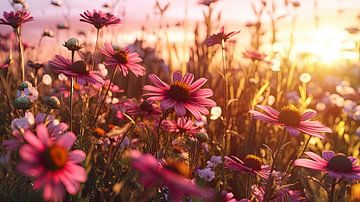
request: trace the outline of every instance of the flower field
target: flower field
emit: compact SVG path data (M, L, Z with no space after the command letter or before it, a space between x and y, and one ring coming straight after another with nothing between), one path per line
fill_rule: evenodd
M316 201L360 201L360 13L354 8L360 8L359 2L333 12L322 8L321 0L302 1L290 0L248 0L236 3L245 7L252 19L246 22L232 21L230 0L141 1L144 13L132 17L134 1L119 0L99 2L73 2L69 0L45 0L40 3L33 0L4 0L1 4L0 28L0 201L167 201L274 202ZM309 43L304 39L309 32L318 34ZM322 21L338 28L324 31ZM348 27L339 27L346 16ZM339 6L340 2L329 1L329 5ZM325 20L336 15L339 20ZM315 25L308 31L308 24Z

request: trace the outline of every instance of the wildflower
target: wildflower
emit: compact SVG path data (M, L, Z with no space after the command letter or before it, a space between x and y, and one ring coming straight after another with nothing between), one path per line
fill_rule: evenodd
M15 99L14 106L15 109L21 109L26 110L31 108L33 103L32 102L27 96L21 95L23 96L20 96Z
M278 189L276 190L274 194L270 197L270 201L275 202L292 201L296 202L307 201L305 197L302 196L300 191L296 190L291 190L287 187L282 187L284 188ZM254 195L257 201L262 202L264 201L264 198L266 189L264 186L260 186L254 185L252 187L253 196Z
M52 0L51 3L53 5L57 7L61 7L63 3L62 1L58 0Z
M311 75L308 73L303 73L299 76L301 77L299 78L302 83L307 83L311 81Z
M19 28L21 25L25 23L33 20L33 17L30 16L30 13L24 10L17 10L15 13L14 11L8 12L3 12L3 17L5 18L0 18L0 24L8 25L13 27L15 29Z
M42 82L43 84L48 86L52 84L52 79L50 75L48 74L44 74L42 78Z
M70 77L74 77L76 78L78 83L82 85L84 85L86 81L87 82L94 84L101 84L104 82L102 78L94 71L90 71L88 70L84 61L78 61L73 63L72 64L70 60L63 57L59 55L56 55L54 59L51 61L49 61L49 65L54 68L52 69L57 73L62 73L67 76Z
M222 156L211 156L210 161L207 161L207 167L211 167L212 168L216 167L216 166L221 164L222 162Z
M267 56L266 54L255 51L247 50L243 53L243 56L246 58L248 58L254 61L265 61L265 59Z
M195 134L199 132L198 126L194 125L193 121L190 119L186 117L179 117L177 120L177 122L168 120L162 122L162 126L166 131L171 132L181 133L188 134Z
M208 7L214 3L218 2L220 0L202 0L198 1L198 4L208 6Z
M51 109L58 109L60 108L60 104L61 104L59 99L55 96L50 96L52 97L48 97L44 98L44 101L47 106Z
M326 137L321 133L330 133L332 132L330 128L323 126L320 122L314 121L310 121L310 119L316 116L317 112L313 110L309 109L302 112L293 105L289 105L282 108L280 112L268 106L258 105L256 106L261 109L266 113L262 113L255 110L248 111L253 115L253 118L258 119L271 124L277 125L284 126L287 131L292 135L296 136L300 134L300 131L306 134L317 137L322 138Z
M200 142L205 142L209 140L209 138L208 134L204 132L201 132L197 134L196 137Z
M42 34L42 37L50 37L50 38L54 37L54 32L52 30L46 29L45 29Z
M78 39L73 37L69 39L62 45L65 47L69 50L72 51L77 51L83 48L84 46L81 44L80 43Z
M218 106L214 106L216 107L212 107L210 111L211 116L210 117L211 120L216 120L221 117L222 111L220 107Z
M40 70L40 69L44 67L44 64L37 61L34 61L30 60L27 62L27 66L28 66L34 69L35 71L35 72Z
M84 168L79 165L85 158L85 153L80 150L69 151L76 141L76 137L71 131L64 134L56 141L50 140L48 131L44 124L39 124L36 128L36 135L29 130L25 131L24 138L28 144L25 144L20 148L19 153L23 161L18 164L17 169L24 174L34 178L33 188L37 190L43 188L43 198L46 200L61 200L64 196L64 187L70 194L74 195L80 190L80 183L86 181L86 172Z
M234 199L234 194L232 192L228 192L225 190L224 189L221 193L222 197L222 202L250 202L250 200L249 199L245 199L237 200L235 197Z
M247 155L244 161L241 160L234 156L228 157L226 155L224 164L226 168L227 168L242 172L246 172L250 174L257 175L265 179L268 179L269 175L270 169L268 165L263 165L262 162L261 158L258 157L254 155Z
M155 103L151 101L144 100L142 99L139 104L134 100L133 99L129 99L128 101L124 103L124 107L126 108L126 112L131 115L134 116L140 116L146 118L156 118L161 114L161 110L160 109Z
M87 23L94 25L96 29L100 29L104 27L104 26L120 24L123 22L120 19L109 13L104 13L101 11L93 10L93 12L91 12L88 10L81 14L79 15L83 18L79 20Z
M213 100L207 99L213 95L213 91L209 88L199 89L206 83L207 79L203 78L199 79L193 83L194 78L194 74L186 73L183 77L180 72L175 72L173 75L173 82L169 85L158 78L156 75L152 74L149 75L149 79L155 86L148 85L144 86L143 90L149 91L143 95L148 96L147 100L154 101L160 101L160 105L163 111L173 108L178 116L184 116L187 110L194 115L196 119L201 120L201 114L206 115L210 113L206 107L213 107L217 104Z
M225 33L225 31L224 26L222 26L219 33L211 35L211 36L207 38L204 42L207 46L213 46L217 44L222 44L222 41L226 42L228 39L237 34L241 32L239 31L234 31L229 33Z
M316 154L312 152L304 152L311 159L299 159L295 160L294 165L312 169L322 171L326 173L335 178L342 178L340 177L351 179L360 179L360 166L357 165L358 160L353 157L347 157L341 153L336 154L332 151L323 151L322 158Z
M145 75L145 68L137 63L142 62L142 60L137 53L133 52L131 52L128 48L122 49L114 49L112 45L106 42L104 46L100 51L105 57L106 55L105 63L104 63L106 66L114 69L118 67L125 77L128 74L129 70L135 74L136 77Z
M31 102L33 102L38 99L38 94L39 94L36 88L32 86L31 82L25 81L18 86L17 97L24 96L30 99Z
M190 180L180 174L184 174L183 169L178 167L174 165L163 165L156 159L152 155L148 154L143 154L138 151L134 150L130 152L130 156L132 160L132 167L141 172L141 176L140 180L142 184L146 187L153 185L155 185L163 187L167 187L169 191L170 201L180 201L185 195L189 195L204 198L210 198L212 194L210 191L201 188L197 186Z
M210 182L211 181L215 178L215 172L211 170L211 168L209 167L207 167L203 169L199 169L197 172L200 178L204 179L205 180Z

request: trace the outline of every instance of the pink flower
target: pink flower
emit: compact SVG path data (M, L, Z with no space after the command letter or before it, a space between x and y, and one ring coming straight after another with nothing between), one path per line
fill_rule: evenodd
M210 191L201 188L197 186L190 180L181 175L174 172L177 168L170 165L163 165L156 159L152 155L148 154L142 154L141 152L134 150L130 151L130 156L132 160L132 167L141 172L141 176L140 180L142 184L146 187L154 185L162 187L167 187L169 191L170 200L176 202L181 202L184 196L189 195L204 198L210 198L212 194Z
M162 122L162 126L166 131L171 132L181 133L188 134L195 134L199 132L198 126L194 125L194 123L190 118L184 117L179 117L177 120L177 122L168 120Z
M133 52L131 52L128 48L122 49L118 49L114 50L113 46L106 42L104 46L100 51L104 56L106 56L105 62L104 64L108 67L113 68L117 68L118 66L120 70L123 74L125 76L128 74L129 70L133 72L137 77L145 75L145 68L137 63L143 62L142 61L142 60L137 53Z
M220 0L199 0L198 3L198 4L202 5L209 6L214 3L218 2Z
M60 74L61 73L69 77L75 77L78 83L82 85L84 85L86 81L93 84L101 84L104 82L102 78L97 73L97 72L88 70L84 61L79 61L75 62L72 64L70 60L63 57L57 54L53 60L48 62L55 72Z
M243 53L243 56L246 58L248 58L252 60L265 61L265 59L267 56L266 54L255 51L247 50Z
M127 113L133 116L138 116L146 118L158 118L161 113L161 111L159 107L154 102L150 101L143 100L143 99L138 103L133 99L129 99L128 101L124 103L124 107L125 107Z
M294 202L309 201L304 197L302 196L300 191L296 190L290 190L289 187L284 187L275 191L275 193L271 196L270 201L275 202L280 202L289 201ZM261 202L265 201L264 200L264 199L266 188L262 186L254 185L252 187L253 196L254 194L256 201Z
M85 158L85 153L80 150L69 151L76 141L76 137L71 131L64 134L56 141L50 140L48 130L43 124L39 124L36 128L37 135L33 134L30 130L25 131L24 138L28 144L25 144L20 148L19 153L23 161L18 164L17 169L24 174L34 178L33 188L37 190L43 188L43 198L46 200L60 200L65 196L64 187L68 193L74 195L79 191L81 182L85 182L87 178L85 169L79 165Z
M316 121L310 121L310 119L316 116L317 112L313 110L309 109L302 112L293 105L289 105L282 108L280 112L268 106L259 105L255 106L266 112L264 113L254 110L249 111L253 116L253 118L258 119L271 124L277 125L284 126L287 131L292 135L297 136L302 132L309 135L321 138L326 138L322 133L330 133L332 132L330 128L323 126L320 122Z
M229 33L225 33L224 26L222 26L219 33L211 35L211 36L207 38L204 42L207 46L213 46L217 44L222 44L222 41L223 39L225 43L228 39L237 34L241 32L239 31L234 31Z
M310 157L310 159L299 159L295 160L294 165L312 169L322 171L326 173L335 178L340 178L342 177L352 179L360 179L360 166L357 164L358 160L352 156L347 157L343 154L339 153L340 154L336 154L332 151L323 151L322 158L316 154L312 152L305 152L306 155Z
M268 165L262 165L262 160L258 157L254 155L247 155L244 161L241 160L235 156L227 157L226 155L224 164L226 168L227 168L241 172L246 172L255 175L257 175L265 179L268 179L269 175L270 169Z
M197 120L201 120L201 114L206 115L210 113L206 107L213 107L217 105L213 100L207 99L213 95L213 91L209 88L199 89L206 83L207 79L203 78L199 79L193 83L194 78L194 74L186 73L183 77L180 72L175 72L173 75L173 81L171 85L169 85L158 78L156 75L152 74L149 75L149 79L155 86L148 85L144 86L143 90L149 91L143 95L148 96L147 100L154 101L160 101L160 105L163 111L173 108L178 116L185 116L187 110L194 115Z
M94 9L92 13L91 11L87 10L82 14L79 15L83 18L79 20L93 25L97 28L95 29L100 29L104 27L104 26L121 24L122 22L120 19L109 13L103 13L102 11L98 11Z
M22 25L22 24L33 20L33 17L30 16L30 13L24 10L17 10L15 13L14 11L8 12L3 12L3 20L1 17L0 22L0 24L3 24L11 26L15 29L16 29Z

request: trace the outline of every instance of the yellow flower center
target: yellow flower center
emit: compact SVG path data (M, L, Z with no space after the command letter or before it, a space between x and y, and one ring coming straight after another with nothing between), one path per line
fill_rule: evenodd
M122 50L118 50L118 52L117 50L114 56L114 58L120 62L122 64L127 64L128 62L128 56L127 52Z
M335 156L331 158L328 162L328 169L333 170L331 171L343 172L345 173L353 171L352 170L352 163L345 155L341 154L336 154Z
M300 124L301 120L301 115L300 111L296 106L292 105L288 105L288 106L283 107L280 112L279 116L279 120L280 122L285 124L286 125L293 126L297 126Z
M190 98L190 86L187 84L183 82L179 81L175 81L175 82L171 84L169 92L169 95L174 99L179 101L184 102L188 101Z
M56 145L55 145L51 147L43 154L43 158L42 159L46 168L52 170L57 170L62 168L66 165L68 158L68 152L64 147Z
M71 66L71 71L72 71L79 74L88 74L88 72L86 64L84 61L78 61L74 63Z
M258 156L252 155L251 154L246 156L244 161L244 165L256 171L260 171L261 170L262 162L261 158L257 157Z

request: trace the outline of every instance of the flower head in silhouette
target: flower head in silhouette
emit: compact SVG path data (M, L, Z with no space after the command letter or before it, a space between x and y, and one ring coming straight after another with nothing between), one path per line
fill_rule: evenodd
M224 26L222 26L219 33L215 34L212 35L207 38L204 42L207 46L213 46L217 44L222 44L222 41L226 42L228 39L237 34L241 32L239 31L233 31L229 33L226 33L225 30Z
M96 29L100 29L104 27L105 26L121 24L122 22L120 19L109 13L105 13L101 11L93 10L93 12L92 12L88 10L81 14L79 15L83 18L79 20L87 23L94 25Z
M19 11L3 12L3 17L5 18L0 18L0 24L3 24L8 25L16 29L25 23L33 20L33 18L34 17L30 16L30 13L24 10L17 10Z

